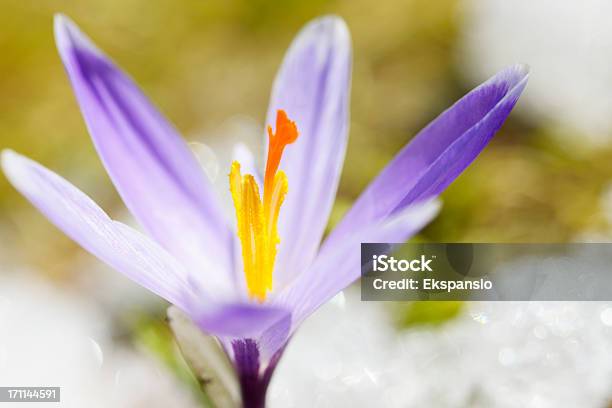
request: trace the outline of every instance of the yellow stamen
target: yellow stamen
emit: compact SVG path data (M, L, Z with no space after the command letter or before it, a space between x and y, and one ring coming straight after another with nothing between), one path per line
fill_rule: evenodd
M298 132L295 123L289 119L283 110L278 110L276 121L276 132L268 127L269 142L263 189L263 200L261 199L257 183L252 175L242 175L240 171L240 165L237 161L232 163L230 174L230 188L236 212L238 231L238 235L241 242L242 252L247 288L250 296L262 302L272 287L272 277L277 250L277 246L280 241L277 229L277 223L280 209L288 190L287 178L284 172L278 169L285 146L297 140Z

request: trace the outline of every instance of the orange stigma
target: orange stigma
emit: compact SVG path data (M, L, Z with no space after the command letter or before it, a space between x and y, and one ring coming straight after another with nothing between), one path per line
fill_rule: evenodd
M268 291L272 290L272 277L279 238L277 228L277 224L280 208L288 190L287 178L284 172L278 170L284 149L289 144L293 143L298 138L298 131L295 123L289 119L284 110L278 110L277 115L275 132L268 125L269 142L263 189L263 202L260 197L258 184L252 175L241 175L239 162L233 162L230 174L230 188L236 212L238 236L241 242L243 263L247 287L250 296L261 302L265 300Z

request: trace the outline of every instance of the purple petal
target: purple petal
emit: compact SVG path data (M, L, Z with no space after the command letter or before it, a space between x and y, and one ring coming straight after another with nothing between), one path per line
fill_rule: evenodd
M282 351L288 342L291 332L293 316L289 313L279 320L260 335L257 339L258 344L261 352L262 360L268 363L276 358Z
M86 195L63 178L35 162L12 151L4 150L1 159L3 170L13 186L25 196L52 222L85 249L115 269L121 272L134 281L184 310L192 300L192 288L189 284L186 271L172 256L150 239L127 226L111 219Z
M249 337L264 334L280 322L286 320L290 314L282 307L253 304L227 303L212 300L208 292L191 282L192 278L187 270L165 250L146 236L119 222L113 220L86 195L63 178L35 162L12 151L4 150L2 154L2 167L10 182L40 210L49 220L90 253L139 284L179 307L192 317L203 330L215 335Z
M324 244L324 251L328 244L332 246L353 230L369 223L376 222L404 208L412 203L430 198L438 195L476 158L503 123L517 101L526 84L529 72L525 66L515 65L502 71L466 95L427 126L408 144L367 188Z
M438 212L440 206L437 201L430 201L425 203L412 205L379 223L371 224L353 232L342 241L337 241L333 248L318 255L311 267L297 278L289 287L274 298L273 303L292 309L292 323L294 329L307 317L319 307L360 277L361 273L361 243L368 242L380 242L397 243L404 242L431 221Z
M235 362L235 357L231 353L233 343L237 340L239 341L247 339L255 341L257 347L258 363L267 368L271 365L275 365L288 341L291 334L292 324L292 313L285 307L272 304L263 304L265 305L253 306L270 310L270 314L274 310L278 310L278 314L271 319L274 323L269 325L263 330L258 333L253 332L251 335L244 335L232 337L225 337L220 339L226 350L230 352L229 355Z
M197 325L203 330L211 334L219 336L225 336L241 338L250 338L260 336L278 323L285 320L290 314L288 310L283 307L265 304L243 303L230 303L226 304L219 303L203 305L202 311L197 311L198 306L191 305L189 314Z
M212 189L193 155L175 129L152 105L128 76L123 73L68 19L60 15L55 18L56 42L95 146L112 180L130 211L151 235L165 248L189 267L194 268L209 264L213 259L218 261L217 268L208 268L214 272L204 278L207 284L213 284L221 290L231 290L232 280L221 271L231 271L232 263L230 245L231 235Z
M288 176L289 190L280 213L279 232L281 240L275 273L275 286L282 286L309 264L316 254L331 210L337 188L347 142L351 64L351 48L349 32L343 20L337 17L329 16L312 21L300 32L289 49L275 81L266 123L274 125L277 110L282 109L296 122L300 134L296 142L286 148L280 167Z

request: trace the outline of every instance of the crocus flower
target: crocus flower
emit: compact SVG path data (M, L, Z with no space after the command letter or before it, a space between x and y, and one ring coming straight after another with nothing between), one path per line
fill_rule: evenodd
M203 331L217 337L235 367L241 387L243 406L264 407L267 385L286 344L301 322L320 306L360 276L360 242L403 242L430 221L437 211L436 197L474 160L509 114L527 82L527 69L521 65L507 68L462 98L419 133L373 181L335 229L321 242L336 193L347 142L351 67L351 39L344 21L336 17L323 17L308 24L291 45L274 84L268 116L267 162L262 177L246 153L227 170L237 220L228 220L208 180L176 129L158 112L126 74L122 73L66 16L55 17L55 40L96 148L112 180L129 210L146 231L146 235L110 218L89 197L55 173L12 151L3 151L2 166L11 183L60 229L98 258L181 309Z

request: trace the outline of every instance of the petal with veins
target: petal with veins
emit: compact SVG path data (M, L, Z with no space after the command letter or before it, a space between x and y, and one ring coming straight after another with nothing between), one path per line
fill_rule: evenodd
M179 307L192 317L202 329L212 334L222 336L256 336L273 326L289 314L286 310L276 306L263 306L250 304L234 303L231 299L213 300L208 289L192 284L193 278L185 268L164 249L146 236L127 226L110 218L93 200L60 176L35 162L10 150L4 150L2 154L2 168L12 185L33 203L50 221L85 249L132 280Z
M513 108L525 86L528 78L528 68L517 64L502 71L466 95L427 126L393 159L361 195L338 226L330 235L324 244L323 249L332 248L353 230L360 228L370 223L375 223L415 202L425 200L438 195L477 157L503 123Z
M367 242L376 243L402 243L419 231L437 215L441 204L437 201L429 201L424 203L415 204L380 222L366 226L354 232L336 245L332 251L320 253L307 271L299 276L292 284L271 301L275 304L281 305L293 310L292 323L294 329L307 317L319 307L359 278L361 274L361 243Z
M46 217L71 238L92 254L139 284L185 310L193 295L188 275L184 267L161 247L150 239L129 227L113 220L86 195L63 178L35 162L12 151L6 149L2 154L2 168L12 185L31 201Z
M333 16L327 16L310 22L297 36L287 53L275 80L266 123L274 124L278 110L285 110L288 116L296 123L300 136L292 146L287 148L279 167L287 174L289 189L279 220L279 235L281 240L275 272L275 287L282 287L293 278L314 259L326 226L336 192L346 149L349 121L349 97L352 55L349 32L343 20Z
M207 285L224 292L235 290L232 272L231 234L213 190L192 153L175 129L148 100L129 77L122 72L67 18L60 15L55 19L55 34L58 48L95 146L112 180L130 211L153 238L191 269L213 271L205 276L198 275Z

